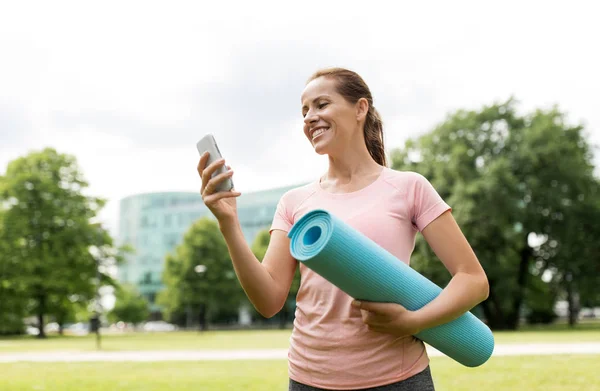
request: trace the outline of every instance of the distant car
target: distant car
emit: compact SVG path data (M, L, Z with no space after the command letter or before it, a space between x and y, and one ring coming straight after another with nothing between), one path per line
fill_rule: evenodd
M89 334L89 324L87 323L80 322L78 323L72 324L65 327L64 331L66 335L71 335L84 336L88 334Z
M144 324L143 329L144 331L159 332L163 332L174 331L178 328L174 325L164 321L151 321Z
M31 326L27 326L26 328L26 332L28 335L37 336L39 333L39 329L36 327Z
M58 323L54 322L50 322L52 323L48 323L45 327L45 332L48 333L55 333L59 331L59 327Z

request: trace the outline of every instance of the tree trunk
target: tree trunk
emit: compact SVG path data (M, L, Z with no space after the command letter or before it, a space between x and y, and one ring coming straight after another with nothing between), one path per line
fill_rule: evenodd
M46 298L44 294L40 294L38 298L38 309L37 314L38 326L39 332L37 337L42 339L47 337L46 336L44 328L44 320L45 306Z
M509 311L505 312L502 308L501 301L495 291L493 281L490 281L490 293L488 299L482 303L482 308L487 320L489 327L494 330L516 330L519 324L520 312L524 298L526 285L528 281L527 277L529 273L529 266L533 252L525 240L525 244L520 253L517 278L517 289L512 300Z
M488 327L493 330L514 330L513 325L509 322L510 314L507 316L504 314L500 307L495 306L493 303L486 299L481 305L483 311L485 316Z
M199 331L204 331L207 329L206 312L206 307L204 303L200 303L199 320Z
M485 316L488 327L493 330L510 330L514 329L512 325L509 321L511 314L506 314L496 293L496 287L493 280L490 279L489 283L490 285L490 290L488 299L481 303L481 307Z
M568 316L569 326L574 327L577 323L577 318L580 310L579 301L577 295L574 291L571 272L569 272L566 277L567 279L567 293L568 311L569 315Z
M517 290L512 303L511 313L508 319L508 326L513 330L517 329L519 322L521 308L524 298L526 285L528 281L529 267L530 262L533 252L531 247L527 243L526 239L524 246L520 252L520 256L517 279Z
M481 306L488 326L495 329L500 322L499 321L502 317L501 309L498 305L493 283L490 280L490 288L489 295L487 300L481 303Z
M192 328L192 309L190 305L188 305L187 304L185 314L186 312L185 318L186 316L186 328L187 330L191 330Z
M58 329L59 335L63 336L64 334L64 325L62 322L57 325L59 326Z

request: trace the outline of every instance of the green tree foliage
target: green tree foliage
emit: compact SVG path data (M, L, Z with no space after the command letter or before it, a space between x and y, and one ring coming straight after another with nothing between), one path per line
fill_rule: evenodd
M24 294L25 288L22 281L19 277L19 270L18 259L14 257L11 253L14 243L9 242L9 237L6 231L6 227L3 221L4 213L0 207L0 335L9 334L18 334L24 332L24 328L23 319L25 315L26 298Z
M543 258L543 262L552 273L553 280L563 288L564 296L569 305L569 325L575 325L580 309L584 306L591 307L600 306L600 294L597 287L600 283L600 233L600 183L596 181L589 184L589 189L578 197L578 201L574 205L570 205L571 211L564 220L564 224L560 231L562 240L558 240L556 235L550 235L541 247L539 252Z
M491 287L489 298L479 306L490 326L497 329L517 327L525 300L539 302L539 291L553 292L554 287L540 287L540 283L556 284L565 289L561 276L577 265L577 270L591 270L598 265L598 255L591 252L589 234L572 228L580 217L593 226L593 219L578 215L581 210L599 210L589 200L597 196L597 181L594 177L591 152L581 126L566 125L565 115L556 108L535 111L524 116L517 113L515 100L510 100L485 107L477 111L458 110L430 132L416 139L408 140L403 148L392 151L392 164L395 169L416 171L428 178L446 201L453 207L456 218L487 272ZM451 278L420 235L414 259L417 269L442 286ZM598 284L598 273L592 276L579 273L576 280L584 286ZM582 254L574 259L574 250ZM538 303L538 309L549 304Z
M219 313L236 311L241 302L243 291L236 277L226 244L217 224L212 218L202 218L195 222L186 233L181 244L171 253L167 255L162 278L165 289L159 293L158 303L163 306L165 317L179 323L176 319L186 318L188 328L194 319L198 319L200 329L206 329L211 319L218 317Z
M286 302L279 314L280 327L284 328L292 310L295 306L295 298L300 285L300 273L297 267ZM254 254L261 262L263 260L270 242L270 234L268 229L264 229L257 234L251 247ZM255 311L257 315L259 314Z
M99 225L91 222L104 205L104 200L84 195L88 184L83 177L74 157L59 153L53 149L47 148L16 159L9 163L5 175L0 178L0 202L4 209L2 221L2 241L6 251L0 260L4 276L2 286L10 291L4 302L15 307L24 308L25 314L32 314L37 317L40 337L45 337L44 329L45 317L55 311L58 318L63 318L73 303L87 303L95 297L97 285L113 282L109 276L101 272L108 262L118 262L120 258L109 234ZM26 307L22 307L22 298L26 299Z
M57 296L53 295L49 297L49 301L47 306L50 316L59 326L59 334L63 334L64 324L77 322L77 313L85 309L87 303L83 302L77 300L77 296Z
M136 325L148 319L150 313L149 308L149 304L145 297L139 293L135 287L130 285L117 285L115 293L115 305L108 315L112 322L116 322L120 321Z

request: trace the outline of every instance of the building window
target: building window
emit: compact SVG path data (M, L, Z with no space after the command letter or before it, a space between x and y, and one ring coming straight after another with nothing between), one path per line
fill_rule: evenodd
M174 248L177 244L178 238L179 240L179 235L175 234L165 234L163 238L165 247L166 247L170 249Z

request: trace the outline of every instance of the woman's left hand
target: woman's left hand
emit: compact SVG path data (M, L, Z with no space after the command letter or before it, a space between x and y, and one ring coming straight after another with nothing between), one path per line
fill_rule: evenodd
M408 336L417 334L422 329L417 312L408 310L400 304L390 303L370 302L354 300L351 305L361 310L363 322L368 326L369 330L378 332L391 334L400 337Z

